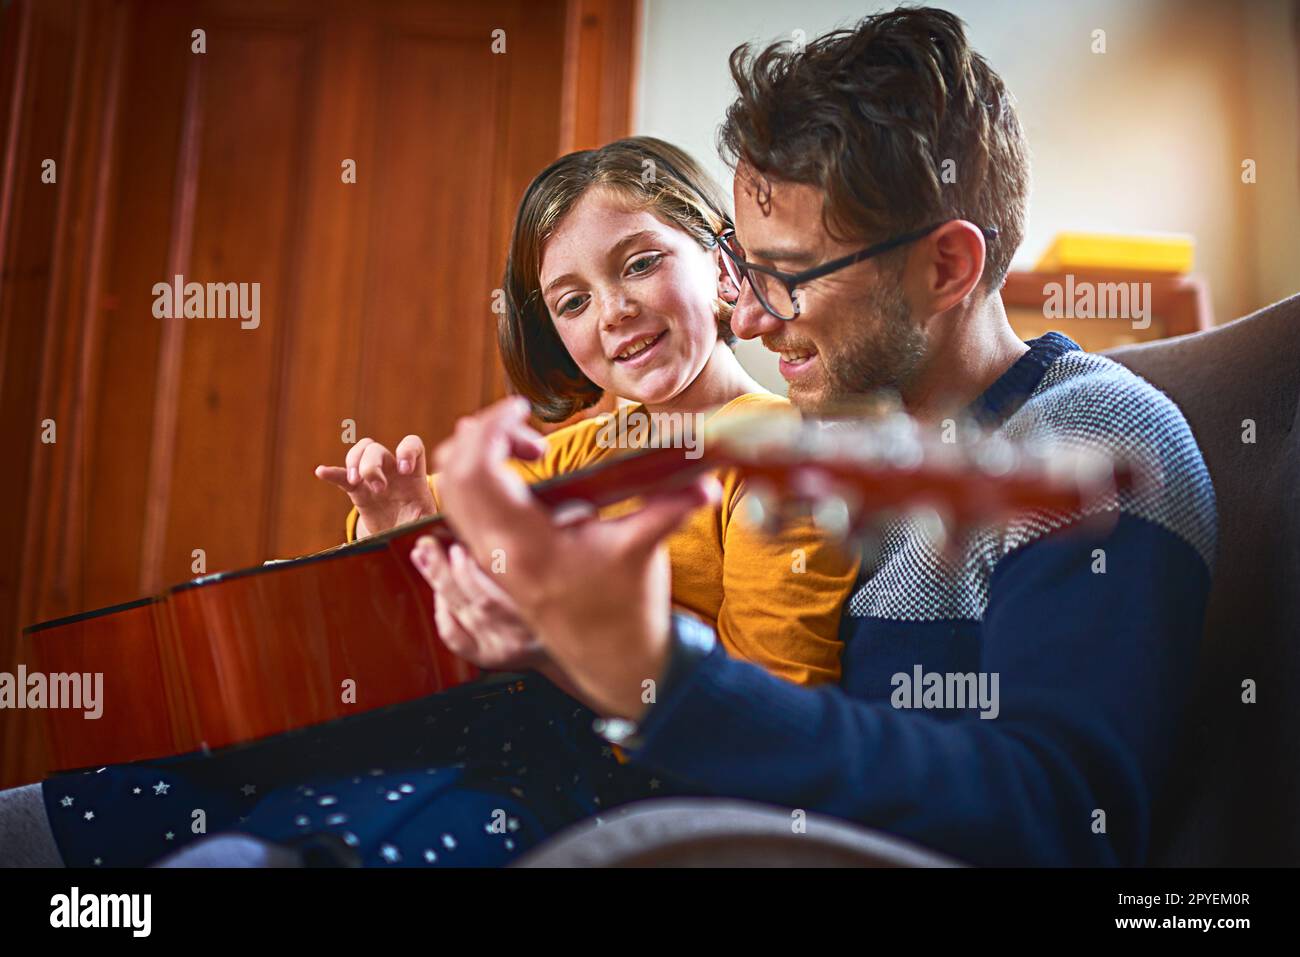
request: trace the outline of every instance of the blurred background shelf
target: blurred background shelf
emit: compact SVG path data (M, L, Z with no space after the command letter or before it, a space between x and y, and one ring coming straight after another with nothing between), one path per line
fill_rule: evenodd
M1177 336L1210 328L1213 324L1212 309L1207 282L1197 275L1183 276L1130 270L1074 271L1070 274L1074 288L1086 282L1098 287L1113 283L1149 283L1150 325L1139 329L1130 318L1058 318L1049 316L1047 307L1054 283L1065 289L1068 280L1067 273L1027 271L1009 272L1002 294L1009 321L1022 339L1035 338L1052 329L1068 335L1088 351L1100 351L1124 345Z

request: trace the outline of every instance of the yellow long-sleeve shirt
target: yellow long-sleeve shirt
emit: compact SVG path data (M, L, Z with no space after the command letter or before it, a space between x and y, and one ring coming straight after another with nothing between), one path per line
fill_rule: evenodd
M673 602L713 624L725 649L795 683L811 685L839 680L841 644L838 637L841 608L856 578L857 564L807 521L794 522L773 536L753 527L739 515L746 484L734 470L724 470L717 475L723 489L719 508L700 508L667 540L672 566ZM560 429L548 436L545 454L535 461L514 460L512 464L528 482L540 481L590 466L624 450L600 439L601 431L611 424L606 414ZM712 413L708 421L713 426L720 416L795 413L786 399L765 393L752 393L738 397ZM347 520L347 538L354 541L357 513L354 508ZM644 411L641 406L628 406L614 414L625 417ZM615 514L635 504L626 503L603 514ZM429 477L439 509L436 476ZM614 423L627 435L626 423Z

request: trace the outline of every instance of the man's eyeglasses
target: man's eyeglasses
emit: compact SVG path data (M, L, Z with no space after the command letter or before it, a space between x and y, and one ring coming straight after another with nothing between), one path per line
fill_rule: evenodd
M725 230L717 239L729 277L738 290L747 278L758 301L768 313L785 321L793 320L800 315L800 306L796 291L797 287L862 261L885 253L930 234L945 223L936 224L883 241L856 252L796 273L789 273L747 262L732 229ZM991 241L998 233L996 227L981 227L986 238Z

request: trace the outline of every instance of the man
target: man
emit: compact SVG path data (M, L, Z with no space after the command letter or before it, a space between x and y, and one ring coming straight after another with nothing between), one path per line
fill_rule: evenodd
M946 12L920 8L881 14L797 49L736 50L730 66L740 94L729 110L720 140L735 164L736 236L723 238L736 333L779 352L791 399L807 412L837 412L884 386L897 390L910 413L931 422L964 410L1011 438L1034 434L1148 457L1162 478L1108 504L1112 526L1102 539L1062 533L1066 521L1025 520L973 538L955 566L942 563L923 535L905 521L889 526L844 615L843 680L838 688L800 689L723 654L699 623L670 613L668 566L658 542L690 511L711 500L708 482L652 499L636 514L611 522L555 520L504 465L507 456L536 454L525 403L510 399L462 422L436 455L447 515L481 566L504 553L508 571L496 577L581 698L609 719L606 732L639 762L708 792L837 815L905 837L974 864L1141 864L1148 852L1152 805L1190 686L1216 541L1213 490L1199 452L1176 406L1145 382L1055 334L1023 344L1008 324L998 291L1022 232L1029 181L1024 137L1001 79L967 44L961 21ZM911 708L893 692L919 666L922 673L996 675L997 715ZM814 279L781 281L750 267L797 273L847 257L845 264Z

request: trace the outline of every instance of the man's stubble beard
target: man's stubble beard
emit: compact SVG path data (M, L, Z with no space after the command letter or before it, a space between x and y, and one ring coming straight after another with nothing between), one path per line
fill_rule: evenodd
M925 335L914 323L900 283L891 281L877 284L866 295L857 318L847 323L847 332L842 341L827 343L819 358L823 373L821 381L806 389L791 383L789 399L802 410L815 414L833 415L850 413L867 399L884 391L903 392L915 377L925 358L927 347Z

